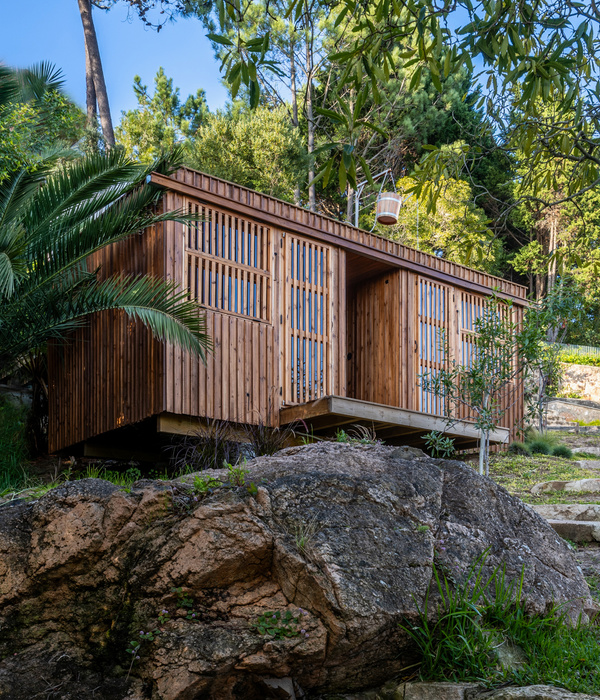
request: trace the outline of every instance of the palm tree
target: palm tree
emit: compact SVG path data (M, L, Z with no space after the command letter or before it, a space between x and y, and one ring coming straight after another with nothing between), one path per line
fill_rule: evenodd
M169 171L170 167L164 158L148 166L133 163L116 151L105 155L92 154L56 167L54 158L47 158L32 172L25 167L14 173L0 186L0 377L8 375L52 339L64 339L70 331L85 323L89 314L118 309L143 322L157 338L173 342L203 358L209 346L204 319L196 303L188 300L185 293L163 279L119 276L100 280L97 271L88 269L87 258L101 248L163 221L185 218L177 213L155 214L154 210L161 193L145 181L152 170Z

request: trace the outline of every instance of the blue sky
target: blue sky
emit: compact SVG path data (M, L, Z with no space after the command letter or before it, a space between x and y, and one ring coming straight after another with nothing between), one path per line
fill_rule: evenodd
M175 23L166 25L159 33L146 29L137 17L127 18L127 9L124 4L118 4L107 13L94 9L94 17L114 121L119 123L121 111L135 107L136 103L132 90L133 78L137 73L145 84L151 85L159 67L163 66L167 75L173 79L183 98L200 88L205 89L210 110L223 106L227 98L226 90L221 84L219 65L214 59L210 43L205 36L205 30L197 20L179 20ZM76 0L0 0L1 17L0 26L0 62L17 67L24 67L43 60L50 61L62 69L66 79L66 92L85 109L85 59L82 27Z

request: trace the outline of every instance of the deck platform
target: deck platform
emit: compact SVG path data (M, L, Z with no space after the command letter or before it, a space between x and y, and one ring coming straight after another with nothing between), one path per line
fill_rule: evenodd
M280 421L281 425L302 421L316 435L330 435L339 429L349 429L357 425L373 428L377 437L390 444L423 445L422 435L431 431L439 431L455 439L455 446L460 450L478 447L479 432L471 421L457 420L449 428L445 419L427 414L391 406L338 396L327 396L307 403L283 407L280 411ZM506 428L497 428L490 436L491 444L506 444L509 440L510 430Z

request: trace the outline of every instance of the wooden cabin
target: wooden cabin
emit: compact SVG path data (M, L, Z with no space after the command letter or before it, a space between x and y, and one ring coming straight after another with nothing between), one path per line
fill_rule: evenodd
M82 448L92 455L107 434L113 443L124 427L140 426L151 433L184 433L210 419L278 427L300 419L317 435L358 424L373 426L378 436L390 443L420 444L422 434L434 429L445 430L462 448L476 446L477 433L467 415L447 430L440 401L420 388L419 375L443 366L439 346L441 328L449 335L452 355L462 362L468 353L478 311L492 290L513 302L513 312L519 319L526 304L524 287L407 247L307 210L185 167L170 177L153 174L150 180L164 191L163 205L167 210L184 209L203 217L191 225L169 222L136 235L101 252L90 264L101 265L102 274L150 274L176 280L204 310L214 349L205 364L175 347L156 341L143 326L119 313L100 314L73 335L72 342L53 348L49 355L50 404L49 417L50 451ZM503 425L492 436L494 443L506 442L523 415L522 400L510 406Z

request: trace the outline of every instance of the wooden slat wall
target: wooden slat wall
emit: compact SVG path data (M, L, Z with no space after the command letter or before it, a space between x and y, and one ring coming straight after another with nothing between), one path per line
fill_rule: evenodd
M454 315L454 289L447 285L441 284L430 279L419 276L416 280L417 310L417 359L418 367L417 376L424 375L431 381L440 370L449 368L448 355L445 345L449 342L452 349L453 335L450 320ZM425 391L417 378L419 400L418 405L421 412L437 415L445 415L445 402L430 391Z
M464 280L500 289L516 298L525 298L525 288L432 256L232 184L183 168L174 176L178 181L222 197L223 207L167 190L162 201L165 208L197 211L205 220L196 224L168 223L104 250L90 260L90 268L101 265L101 275L117 273L151 274L175 280L206 308L208 331L216 347L206 366L175 347L158 344L144 328L118 314L102 314L74 334L70 346L50 348L50 447L54 451L161 412L277 426L280 404L308 401L326 394L345 395L414 410L419 410L419 275L407 268L393 269L376 279L361 282L349 293L346 287L346 252L342 241L355 241L431 268L427 284L450 289L435 278L437 270L462 280L463 289L452 289L455 307L446 320L454 331L458 322L457 297L465 293ZM291 279L291 247L293 241L322 258L324 275ZM342 238L340 247L261 222L261 213L268 212ZM293 284L323 305L323 324L314 306L303 303L295 309L291 295ZM292 367L311 366L309 382L299 377L292 382ZM518 403L508 411L506 426L522 417L522 405ZM256 216L236 214L235 203L256 208ZM312 352L297 353L298 340L311 342ZM523 308L516 304L514 314L521 315ZM297 334L293 353L292 331Z
M50 345L48 353L49 391L49 450L54 452L115 428L140 421L159 412L162 406L163 376L163 346L154 340L150 332L138 322L133 322L120 313L104 312L91 318L88 324L72 334L67 343ZM135 235L96 254L88 262L89 269L100 267L101 278L118 273L163 275L163 226L156 229L148 229L141 235Z

